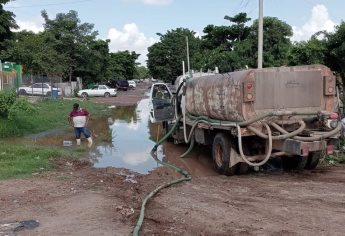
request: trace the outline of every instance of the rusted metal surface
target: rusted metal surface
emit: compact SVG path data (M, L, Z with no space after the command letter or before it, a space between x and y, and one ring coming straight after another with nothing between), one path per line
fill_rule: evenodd
M241 105L242 101L241 96L241 91L242 83L241 78L250 71L244 71L242 72L232 73L220 75L207 76L198 78L191 79L187 81L186 100L186 108L188 112L197 115L202 115L221 120L243 120Z
M334 95L335 87L335 78L329 68L321 65L270 68L246 70L224 74L194 78L187 81L186 98L186 108L189 113L199 116L207 116L214 119L233 121L242 121L251 119L265 113L278 110L285 111L307 112L326 111L332 112L336 110L336 99ZM246 85L248 89L252 89L252 92L246 90ZM253 82L253 86L249 85Z
M325 150L327 146L327 141L324 140L322 141L306 142L290 139L288 139L283 141L279 140L273 141L273 149L279 150L287 153L304 156L308 155L308 152L313 152L318 151ZM304 151L308 150L307 151L307 152Z

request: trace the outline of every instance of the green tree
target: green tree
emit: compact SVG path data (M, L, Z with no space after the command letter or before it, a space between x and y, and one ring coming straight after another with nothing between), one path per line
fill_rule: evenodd
M203 31L206 34L202 37L204 42L202 42L203 48L210 49L215 49L219 47L223 48L224 50L228 50L232 51L235 43L243 40L247 38L250 32L250 27L246 26L246 23L252 19L248 18L246 13L240 13L232 17L226 15L224 18L230 22L230 26L219 26L209 25L205 27Z
M291 26L275 17L264 17L263 22L263 67L283 66L288 64L288 56L290 51L291 45L290 38L293 34ZM251 27L251 31L246 43L251 46L251 57L249 60L249 67L257 67L257 53L258 49L257 45L258 33L258 20L255 20Z
M326 40L321 40L317 39L318 35L318 34L311 36L310 40L306 41L297 42L293 44L292 45L291 50L289 56L289 65L298 65L319 64L324 64L325 62L325 55L327 51L327 49Z
M55 19L50 19L46 11L42 11L41 14L45 21L44 27L46 32L52 35L52 43L58 53L64 55L66 61L60 63L68 65L67 72L68 77L70 82L72 79L72 77L79 77L82 73L79 69L83 70L83 66L88 58L85 57L86 52L84 51L88 49L87 44L90 40L95 40L98 33L97 31L93 31L94 25L87 23L80 23L77 12L72 10L67 13L58 13Z
M343 21L335 28L335 32L333 33L326 34L327 43L327 50L325 62L331 69L335 71L339 74L344 78L345 78L345 22Z
M155 79L160 79L167 82L175 81L175 78L183 73L182 68L182 61L184 61L187 69L187 56L186 37L188 37L189 50L191 70L195 65L197 69L198 67L197 62L193 56L200 50L200 46L201 40L195 37L195 32L189 30L185 28L177 28L177 29L169 31L164 35L160 33L156 34L160 36L160 42L154 44L148 48L148 60L147 64L151 74Z
M136 54L135 52L123 51L119 51L121 52L111 53L109 55L107 71L106 75L109 80L131 80L135 78L136 72L136 61L140 55L141 54Z
M247 40L251 32L251 27L245 25L246 23L251 20L246 13L240 13L232 17L226 16L223 18L230 21L230 26L217 26L209 25L202 31L206 34L203 36L202 47L207 50L204 53L204 68L207 69L218 67L221 73L242 69L248 64L248 56L252 57L251 47Z
M4 44L6 40L11 39L12 35L12 33L11 29L17 29L18 27L18 25L16 23L14 18L15 16L12 12L4 10L3 6L12 0L0 0L0 51L4 50L5 48L5 44Z
M136 78L139 79L144 79L149 77L150 75L150 71L148 70L149 69L143 66L136 66Z
M91 37L87 36L84 40L85 43L81 45L85 49L80 50L83 56L83 58L79 65L76 69L76 74L82 78L85 83L98 82L103 82L107 80L107 72L109 61L109 40L95 40Z
M225 16L224 19L229 20L232 25L230 26L231 32L231 34L230 39L233 41L240 41L248 37L248 36L250 32L250 28L246 26L246 23L250 21L252 19L247 17L247 13L243 13L243 12L238 14L233 17Z
M65 54L59 54L55 49L52 43L51 34L46 32L36 34L32 32L23 31L14 34L13 40L8 41L8 48L3 54L4 58L11 61L22 64L24 67L24 73L38 74L55 75L60 75L64 74L67 66L64 62L66 61L64 55Z

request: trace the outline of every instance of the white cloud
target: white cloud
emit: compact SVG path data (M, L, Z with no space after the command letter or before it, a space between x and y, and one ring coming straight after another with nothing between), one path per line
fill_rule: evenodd
M295 41L307 40L315 33L319 31L325 30L329 32L333 32L334 31L334 27L336 24L330 19L327 8L323 5L315 5L312 10L312 14L309 20L301 27L293 26L293 35L292 40Z
M42 32L44 29L42 24L38 24L34 22L30 22L22 21L19 20L17 23L20 28L20 30L34 31L33 32L35 33Z
M126 153L122 158L123 161L127 164L136 166L140 164L145 163L149 158L150 149L142 152L138 152Z
M133 118L132 118L130 123L128 123L127 127L131 130L138 130L140 127L140 123L138 122L134 122Z
M44 30L43 25L43 19L36 19L38 20L28 21L16 20L16 22L19 27L20 28L13 31L20 31L24 30L31 31L35 33L42 32Z
M128 50L129 51L134 51L137 53L141 54L138 60L141 64L146 65L145 61L147 58L147 52L148 54L147 48L158 41L151 37L149 38L144 35L144 33L140 32L139 29L135 23L131 23L129 24L125 24L122 30L119 30L115 28L111 28L108 32L107 38L110 39L110 51L112 52Z

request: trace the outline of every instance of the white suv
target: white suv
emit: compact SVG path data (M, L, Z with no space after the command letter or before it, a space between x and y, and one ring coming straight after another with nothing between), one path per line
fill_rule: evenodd
M60 96L61 94L61 92L59 88L53 87L50 84L46 83L36 83L26 87L25 86L19 87L18 90L19 94L24 95L37 95L50 96L55 95Z

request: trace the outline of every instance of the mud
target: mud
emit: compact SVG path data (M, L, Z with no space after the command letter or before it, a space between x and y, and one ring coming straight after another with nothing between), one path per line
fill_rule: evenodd
M343 224L345 216L345 166L327 167L301 173L275 172L250 173L246 175L229 177L217 175L213 170L208 149L197 146L189 156L183 159L178 157L189 147L167 143L162 147L163 159L185 168L193 174L193 180L162 190L148 203L141 235L341 235L345 235ZM159 185L169 180L180 177L177 173L159 166L147 174L141 174L121 168L95 168L87 161L58 161L59 168L51 172L35 173L29 179L0 180L0 225L28 220L36 220L39 224L38 228L26 229L12 234L17 235L130 235L139 215L142 199ZM153 129L150 138L158 135L157 129Z
M131 106L135 105L142 99L146 97L147 97L147 93L149 88L151 85L151 83L144 82L142 83L138 83L136 88L134 89L130 89L127 91L118 91L116 97L109 98L99 97L90 98L90 102L91 101L95 103L105 104L113 106Z

